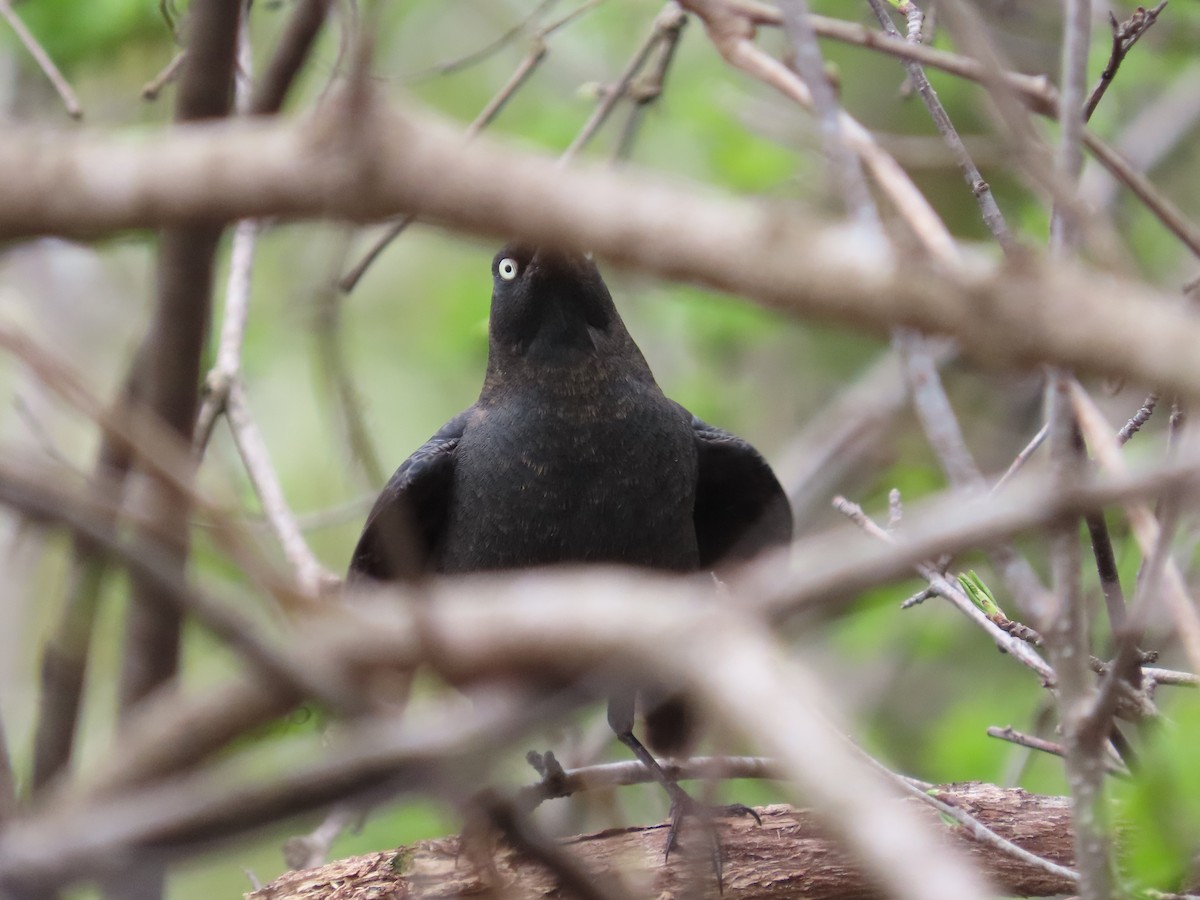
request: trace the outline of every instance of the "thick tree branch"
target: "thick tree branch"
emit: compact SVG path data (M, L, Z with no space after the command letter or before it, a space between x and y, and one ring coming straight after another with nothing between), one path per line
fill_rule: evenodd
M778 805L761 808L763 827L742 819L723 820L719 823L726 860L724 897L734 900L875 898L883 895L809 811ZM453 837L335 862L321 868L289 873L250 895L248 900L290 900L323 895L337 885L340 898L355 900L392 892L401 896L430 897L470 896L488 888L488 876L466 861L460 838ZM1072 862L1069 808L1067 798L1033 795L1019 789L1006 790L987 784L968 783L938 787L937 799L966 810L1001 835L1014 840L1037 855L1068 866ZM670 898L694 896L685 854L664 863L661 852L663 825L616 830L566 839L559 845L602 879L620 879L639 896ZM973 840L965 828L940 822L937 826L972 857L1002 894L1045 897L1072 891L1072 883ZM499 846L492 860L507 897L530 898L555 894L555 880L548 870L511 847ZM937 813L913 799L889 801L907 806L931 823L939 823Z

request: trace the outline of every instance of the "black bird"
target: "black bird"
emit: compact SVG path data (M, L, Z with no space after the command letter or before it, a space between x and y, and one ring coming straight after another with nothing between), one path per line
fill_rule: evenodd
M597 268L587 257L512 244L494 257L488 364L482 391L475 404L452 419L401 465L382 492L368 518L350 564L350 579L405 580L426 573L464 573L562 563L615 563L681 572L712 569L790 540L793 525L788 500L768 464L750 444L699 419L663 394L617 311ZM681 816L696 809L686 793L668 779L634 733L635 694L629 690L609 698L608 719L615 733L665 786L672 800L671 851ZM668 755L686 746L693 725L681 698L643 695L649 745Z

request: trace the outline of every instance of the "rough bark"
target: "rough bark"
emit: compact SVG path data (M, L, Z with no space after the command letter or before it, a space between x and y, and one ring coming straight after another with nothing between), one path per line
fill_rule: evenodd
M337 861L323 867L288 873L248 896L246 900L382 900L386 898L449 898L487 894L502 886L506 898L527 898L564 895L553 872L520 851L502 844L492 850L490 872L473 862L476 858L456 836ZM811 812L782 804L758 809L764 821L761 829L750 819L723 819L719 825L725 860L723 897L729 900L767 900L785 898L812 900L845 900L883 896L829 837ZM559 844L602 882L619 879L631 897L690 898L717 893L706 856L688 852L686 834L682 849L663 862L666 824L607 831L565 839ZM1037 795L976 782L942 786L938 798L967 810L995 833L1042 857L1067 867L1073 862L1069 798ZM934 809L910 797L896 802L909 804L940 827L947 836L958 843L1004 895L1039 897L1071 892L1073 884L973 838L962 826L944 821Z

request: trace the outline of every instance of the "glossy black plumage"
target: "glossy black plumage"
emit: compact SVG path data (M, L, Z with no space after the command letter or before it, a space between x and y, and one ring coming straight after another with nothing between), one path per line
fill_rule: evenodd
M662 393L641 353L627 331L595 266L588 258L509 245L494 257L488 369L479 400L444 426L398 468L371 511L350 566L350 576L405 580L428 572L462 573L561 563L609 562L682 572L713 568L791 539L790 504L770 468L750 444L695 417ZM686 707L677 698L652 698L646 717L652 746L666 753L680 749L692 728ZM648 755L633 735L634 696L623 691L611 699L608 718L621 739L646 763ZM676 806L687 797L673 785L667 785Z

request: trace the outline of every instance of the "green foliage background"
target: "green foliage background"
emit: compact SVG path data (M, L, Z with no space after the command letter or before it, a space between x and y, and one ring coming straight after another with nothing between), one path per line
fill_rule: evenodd
M324 223L273 226L259 243L244 361L250 396L292 507L302 513L352 505L349 512L308 533L317 554L334 571L342 571L377 481L349 452L322 347L341 346L385 475L444 421L475 398L485 361L491 246L420 225L398 240L331 317L331 280L375 237ZM828 675L851 732L895 768L932 781L991 780L1048 792L1065 791L1059 766L1047 756L1029 760L983 733L990 724L1030 729L1048 698L1037 682L938 600L902 613L897 605L921 586L910 582L871 591L844 613L796 636L797 652ZM666 391L698 414L753 440L787 475L790 443L828 401L886 348L875 340L788 319L730 298L608 270L609 287ZM724 67L696 23L691 23L661 101L650 110L634 153L634 164L772 202L837 214L812 122L760 85ZM15 118L56 127L160 127L170 120L172 88L154 103L139 100L139 90L178 48L154 0L27 0L17 9L81 94L86 124L69 126L56 99L8 31L0 26L0 67L7 73L0 100ZM77 249L50 242L0 248L0 308L84 369L94 387L111 396L151 305L154 249L153 236L133 233ZM527 15L532 1L413 0L365 7L378 16L376 73L384 90L401 102L418 101L465 125L507 78L529 47L524 35L455 74L421 78L431 67L484 47ZM651 24L659 5L641 0L610 0L549 40L549 58L492 129L552 154L566 146L592 110L596 85L612 82ZM1200 839L1200 785L1194 760L1200 715L1195 696L1165 688L1159 699L1178 724L1150 736L1145 776L1116 790L1118 816L1132 827L1128 858L1134 877L1169 888ZM902 71L896 62L848 47L824 45L846 107L884 135L952 228L980 254L995 256L968 190L941 151L922 105L901 95ZM956 365L946 377L970 444L986 471L1000 471L1039 426L1037 377L973 372ZM1177 0L1127 60L1094 122L1109 137L1188 69L1200 34L1200 7ZM40 643L62 594L64 544L22 550L42 602L18 611L25 635L0 666L0 697L19 764L26 764ZM1010 224L1033 246L1046 241L1047 209L1012 172L976 87L931 72L954 121L969 136ZM943 486L943 479L910 416L904 415L842 490L882 517L892 486L911 501ZM32 406L51 442L79 467L87 469L97 441L92 427L57 406L5 361L0 378L11 408L0 409L0 436L11 445L37 444L18 405ZM247 889L246 868L265 881L281 870L281 831L214 850L173 878L172 898L231 897ZM1170 288L1195 275L1195 264L1138 205L1123 195L1111 212L1127 249L1102 263ZM388 847L457 829L454 813L427 802L375 810L363 829L334 846L338 856ZM103 755L109 739L123 584L117 579L105 607L84 735L84 766ZM1054 71L1057 4L1033 2L984 5L1001 40L1033 70ZM204 482L232 506L258 511L224 431L212 446ZM1152 176L1195 217L1199 142L1184 140ZM290 107L297 116L316 101L341 63L335 27L325 37ZM251 16L257 67L266 61L292 4L259 2ZM186 676L198 686L219 677L229 658L201 634L189 634ZM287 765L287 738L317 730L316 719L289 722L259 740L262 765ZM1140 559L1119 516L1113 516L1124 585L1131 592ZM237 584L240 577L199 541L197 575ZM665 812L657 793L626 790L632 818L649 821ZM1114 421L1133 414L1145 387L1131 384L1108 400ZM869 22L865 4L813 0L817 12ZM736 784L728 791L746 803L784 797L776 785ZM618 128L610 125L589 152L608 154ZM1098 29L1091 72L1103 67L1108 43ZM803 524L810 530L832 523L834 514L822 511ZM970 560L995 591L999 583L979 558ZM759 40L782 51L782 36L764 32ZM507 771L515 781L533 777L516 762ZM1039 565L1041 548L1035 539L1026 548ZM1098 597L1094 573L1084 574L1089 592Z

